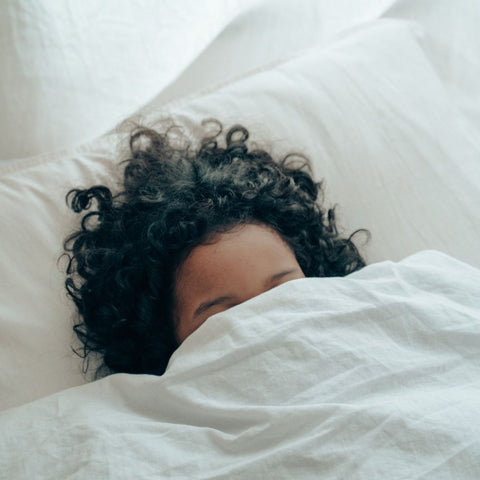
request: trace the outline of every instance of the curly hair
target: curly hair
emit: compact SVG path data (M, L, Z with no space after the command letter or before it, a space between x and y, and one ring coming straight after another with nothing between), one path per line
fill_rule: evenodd
M360 230L342 239L337 229L334 210L322 208L323 182L313 181L308 159L302 155L290 154L277 162L263 149L249 149L246 143L249 136L248 130L239 124L231 127L225 135L225 147L218 145L223 125L217 120L210 120L218 125L218 133L204 137L195 151L190 151L190 146L173 146L167 131L162 133L139 124L130 132L129 154L124 171L123 189L115 195L106 185L96 185L86 189L71 189L66 196L67 205L77 213L89 211L83 215L80 228L65 239L63 246L69 260L66 269L66 291L76 305L79 315L73 328L83 347L73 350L84 359L84 374L88 369L88 358L91 353L101 356L102 362L97 371L132 373L163 374L173 352L178 348L173 317L173 292L176 272L188 254L211 236L229 230L235 225L253 223L266 225L274 229L291 248L306 277L344 276L363 267L365 263L351 238ZM298 165L294 158L302 158L302 164Z

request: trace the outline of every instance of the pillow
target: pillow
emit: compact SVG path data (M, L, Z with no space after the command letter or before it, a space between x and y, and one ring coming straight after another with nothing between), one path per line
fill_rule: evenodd
M166 88L212 43L219 34L239 16L250 10L257 0L235 0L227 2L199 2L195 0L177 0L173 2L152 0L142 0L141 4L134 2L75 2L71 4L46 0L25 3L21 0L0 1L0 28L2 35L0 46L0 63L4 71L0 88L0 145L0 161L77 145L102 133L155 96L161 88Z
M463 128L465 120L453 104L419 44L423 33L415 23L392 20L380 20L351 30L326 47L309 49L289 60L215 88L161 106L153 102L103 136L81 147L0 165L2 199L1 222L2 227L0 348L2 355L0 375L1 408L15 406L87 381L81 373L81 360L71 352L73 307L64 291L64 272L56 262L62 251L63 238L77 226L78 218L67 208L64 198L70 188L105 183L114 188L121 180L122 170L118 165L133 119L155 127L161 119L171 116L192 138L201 136L200 121L208 117L217 117L226 127L242 122L250 131L252 139L279 157L293 150L311 158L316 177L325 179L327 205L338 204L338 221L347 234L358 228L369 228L373 240L362 250L369 263L390 259L396 261L419 250L437 249L475 266L480 266L480 217L477 212L480 196L480 166L477 161L480 148Z

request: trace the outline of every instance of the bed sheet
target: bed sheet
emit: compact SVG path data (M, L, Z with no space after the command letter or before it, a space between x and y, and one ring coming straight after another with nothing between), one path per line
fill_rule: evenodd
M344 278L309 278L290 281L206 320L174 353L163 377L118 374L0 413L0 477L10 480L100 478L104 480L167 478L264 479L322 479L391 480L477 480L480 476L480 355L480 270L435 251L423 251L397 263L388 261L374 264Z

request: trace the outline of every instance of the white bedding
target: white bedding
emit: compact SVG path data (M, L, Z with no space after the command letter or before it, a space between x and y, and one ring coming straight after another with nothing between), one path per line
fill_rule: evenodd
M174 81L187 66L191 64L228 24L259 0L161 0L96 1L86 0L80 2L4 0L0 4L0 63L3 73L0 85L0 160L23 157L77 145L100 134L147 102Z
M383 18L405 19L417 22L429 33L425 43L430 58L453 98L476 124L480 126L480 88L478 83L480 60L477 54L480 47L480 9L476 0L207 0L161 0L95 1L68 2L5 0L0 3L0 63L3 73L0 87L0 161L75 146L97 136L156 96L163 102L224 82L305 48L324 45L354 25Z
M267 0L154 0L65 2L6 0L0 4L0 63L2 67L0 129L0 409L15 407L0 413L0 479L173 478L480 479L480 273L480 55L480 3L476 0ZM227 126L240 122L249 127L252 140L280 155L299 150L311 158L316 177L325 179L327 205L337 204L338 223L346 234L362 226L373 232L370 244L360 247L368 262L396 261L421 250L427 250L399 263L376 263L345 279L308 279L291 282L210 319L179 348L163 377L116 375L88 385L80 372L81 360L71 353L73 307L63 291L64 276L56 264L63 238L77 222L63 202L69 188L118 181L118 143L127 140L128 123L113 126L142 105L138 117L152 124L169 114L195 138L202 118L216 116Z
M0 413L0 475L2 479L83 479L222 478L263 479L267 478L378 479L480 479L480 270L433 250L415 254L397 263L388 261L373 264L345 278L305 279L291 281L207 320L174 354L163 377L118 374Z
M479 136L450 92L450 84L439 75L426 47L430 38L417 23L383 19L357 27L326 47L312 48L290 59L228 84L162 105L155 100L140 110L138 118L153 126L164 116L171 115L196 142L203 133L199 127L201 120L212 116L220 119L226 127L242 122L250 131L250 146L261 145L279 158L292 151L306 154L311 160L316 179L325 179L325 205L337 205L337 218L341 231L347 234L359 228L367 228L373 236L365 247L360 236L357 241L368 263L389 260L397 261L420 250L431 249L438 250L480 268L480 143ZM120 162L126 153L118 151L118 145L126 142L130 128L126 121L108 134L74 149L9 162L0 162L0 243L0 409L13 407L86 382L80 371L81 361L71 352L73 304L66 298L62 266L55 263L62 252L62 240L78 223L78 218L65 206L64 197L70 188L105 183L115 187L121 176Z

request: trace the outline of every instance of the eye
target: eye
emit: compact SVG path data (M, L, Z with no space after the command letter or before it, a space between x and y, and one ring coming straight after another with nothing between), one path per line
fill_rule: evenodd
M271 289L272 289L280 285L289 281L301 278L304 278L304 273L300 270L296 270L286 275L281 277L281 278L274 282L270 288Z
M238 305L238 303L224 303L217 305L213 306L206 311L202 314L196 319L195 323L199 326L204 323L207 319L216 314L219 313L223 312L234 306Z
M239 305L240 302L229 302L231 303L227 303L220 305L219 304L217 309L215 310L215 308L211 309L214 310L216 311L214 313L213 311L208 315L211 316L215 313L219 313L227 310L234 307L235 306Z

